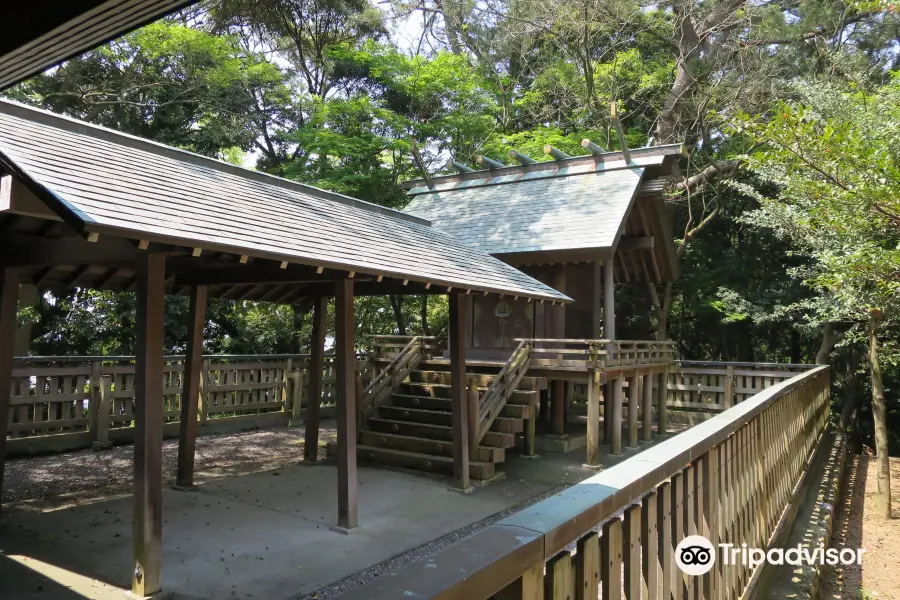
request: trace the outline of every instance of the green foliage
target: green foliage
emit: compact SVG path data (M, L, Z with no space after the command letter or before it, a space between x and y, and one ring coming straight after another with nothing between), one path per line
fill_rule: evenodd
M231 148L249 150L258 131L254 119L260 117L255 102L259 96L283 102L289 98L284 74L263 56L242 50L233 38L212 35L174 22L163 21L149 25L107 45L83 55L14 88L9 94L12 98L118 130L212 156Z

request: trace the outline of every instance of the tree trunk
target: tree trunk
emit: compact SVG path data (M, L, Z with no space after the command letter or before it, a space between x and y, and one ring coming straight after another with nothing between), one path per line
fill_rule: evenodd
M424 336L431 336L430 328L428 322L428 295L421 295L420 312L420 316L422 331Z
M876 515L884 519L891 519L891 499L887 428L886 423L886 405L881 368L879 363L877 335L880 323L881 312L875 309L870 312L869 329L869 357L872 391L872 406L876 455L877 482L878 486L876 498Z
M856 416L859 399L859 377L858 370L860 357L856 348L851 348L848 355L847 362L847 382L845 386L844 395L841 414L839 420L839 428L841 432L847 432L851 425L856 423Z
M822 341L816 355L815 364L822 365L830 364L829 356L840 339L840 335L834 331L833 323L826 321L823 325L823 336Z
M403 305L403 297L395 295L390 295L389 299L397 326L398 335L403 336L407 335L406 325L402 309Z

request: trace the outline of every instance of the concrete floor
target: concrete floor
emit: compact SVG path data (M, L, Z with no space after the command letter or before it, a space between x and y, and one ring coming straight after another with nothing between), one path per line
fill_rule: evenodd
M463 495L448 488L448 480L375 468L359 467L359 528L347 536L329 529L336 523L336 469L333 465L295 466L217 478L199 477L204 483L192 491L165 490L163 500L163 588L174 593L175 599L246 598L281 600L305 594L561 486L571 485L595 473L581 468L583 449L564 454L544 454L539 460L527 460L508 454L505 479ZM131 548L131 496L122 496L45 512L11 508L0 519L0 599L120 599L129 579ZM630 457L647 447L643 444L614 459L603 454L602 461L606 466Z
M336 468L329 466L296 466L210 481L191 491L165 490L163 500L163 582L179 598L245 598L282 599L309 592L522 502L568 479L562 472L548 481L529 483L511 478L465 496L448 488L447 481L398 472L362 467L359 472L359 528L347 536L328 528L336 523ZM128 496L41 513L9 510L0 523L0 598L22 600L34 598L120 598L129 580L131 548L131 504Z

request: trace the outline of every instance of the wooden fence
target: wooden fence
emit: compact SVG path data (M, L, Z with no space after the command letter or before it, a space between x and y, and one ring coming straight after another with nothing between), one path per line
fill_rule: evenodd
M10 408L8 427L8 452L12 454L89 447L96 441L128 441L132 433L135 371L133 357L125 356L91 357L29 357L16 359L12 374ZM305 386L309 355L211 355L204 357L201 373L202 392L199 404L200 431L231 431L269 425L286 425L289 417L302 415L307 402ZM180 414L183 377L183 356L166 356L164 366L164 415L167 435L175 435ZM333 357L325 356L321 405L325 417L334 406L335 382ZM368 377L368 363L359 361L364 379Z
M708 415L720 412L746 400L763 390L803 372L813 369L815 365L799 364L702 361L676 361L667 376L667 407L696 414L702 412ZM576 403L572 408L572 415L586 415L586 385L573 383L573 396ZM652 378L654 390L658 387L656 378Z
M379 578L342 596L344 600L384 600L397 598L538 599L551 600L645 598L676 600L683 597L709 600L766 597L757 587L762 566L752 570L745 564L725 564L718 549L720 543L767 549L791 524L795 502L793 496L825 430L829 411L829 370L823 365L793 375L691 429L691 434L672 437L607 470L403 568L390 577ZM716 548L717 557L711 570L703 576L689 577L675 566L676 546L686 535L703 534Z

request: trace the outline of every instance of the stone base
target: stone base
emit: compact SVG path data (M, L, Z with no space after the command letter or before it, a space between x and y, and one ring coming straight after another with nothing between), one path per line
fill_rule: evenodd
M171 489L177 491L193 491L197 490L199 486L197 484L183 485L176 483L171 483L170 486Z
M123 593L126 600L171 600L173 597L172 592L168 591L159 591L148 596L137 595L131 591L127 591Z
M546 435L542 435L535 438L535 449L540 452L565 453L586 447L586 435L568 435L564 437Z
M482 487L502 480L506 478L506 473L501 471L495 471L495 474L491 477L482 480L478 480L470 479L470 483L475 486Z
M334 532L339 533L343 535L349 535L353 533L357 528L352 528L348 529L337 525L332 525L334 526L329 526L329 529Z
M452 487L446 488L450 491L455 492L466 495L471 494L474 490L471 484L468 488ZM475 481L476 485L479 483Z
M99 442L101 441L94 441L91 447L92 451L96 452L108 450L112 448L112 441Z
M582 469L588 470L591 471L599 471L603 469L603 465L597 464L599 465L594 465L586 464L586 463L581 465Z
M518 457L523 459L530 460L536 460L540 458L541 457L537 454L533 454L529 455L525 454L519 454Z

